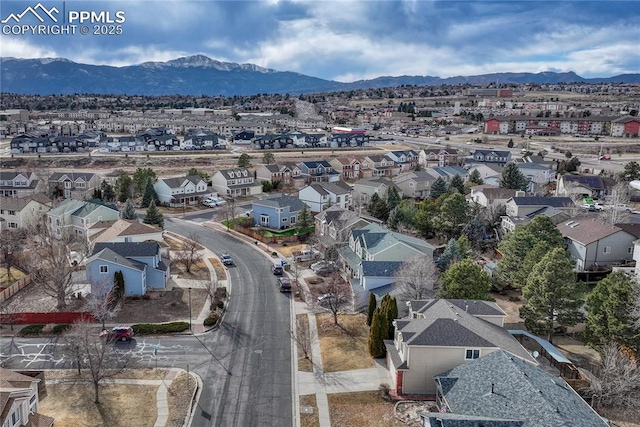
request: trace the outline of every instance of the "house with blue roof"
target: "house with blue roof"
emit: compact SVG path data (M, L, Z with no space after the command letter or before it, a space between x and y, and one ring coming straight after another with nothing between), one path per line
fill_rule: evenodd
M254 225L278 230L285 229L297 226L299 214L304 209L304 202L295 197L287 195L280 195L258 200L252 202L252 212Z
M560 377L549 374L528 360L518 357L505 349L499 349L436 375L434 379L436 386L436 403L441 411L432 413L422 413L423 426L451 427L484 426L507 427L539 427L560 426L605 427L609 425L588 403L584 401L570 385ZM473 420L479 420L473 425Z
M136 296L143 295L149 290L166 290L168 281L170 277L169 260L162 257L160 245L156 242L118 242L108 243L100 242L95 244L91 255L86 261L86 274L93 292L101 289L104 283L113 283L115 271L121 271L124 278L126 296Z

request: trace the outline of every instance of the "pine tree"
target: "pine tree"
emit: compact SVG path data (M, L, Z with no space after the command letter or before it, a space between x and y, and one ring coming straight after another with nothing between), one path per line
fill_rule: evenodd
M131 177L128 174L124 173L117 179L116 183L117 193L117 197L119 202L124 203L132 195L133 181Z
M142 208L147 208L150 204L152 200L157 206L158 201L158 197L156 192L153 186L152 180L148 179L145 186L142 200L141 205Z
M401 200L401 199L395 186L391 186L388 190L387 192L387 196L386 203L388 209L390 210L396 207L400 204Z
M237 166L243 168L247 168L251 166L250 157L247 153L242 153L239 158L238 161Z
M430 198L433 199L437 199L444 194L448 193L448 186L445 180L440 177L438 177L433 183L431 186L430 193Z
M440 271L442 272L446 271L449 267L459 261L463 258L461 254L456 240L451 238L448 243L438 260L437 265Z
M509 163L505 168L502 173L500 181L500 188L511 189L517 190L526 191L528 187L528 182L525 176L520 170L515 163Z
M491 280L488 274L478 265L473 261L469 259L465 259L450 266L448 270L441 275L441 284L440 297L451 299L471 299L486 300L489 298L488 293L491 287Z
M116 271L114 274L114 294L116 298L118 300L123 298L125 293L125 286L124 277L122 271Z
M377 307L377 301L375 295L372 293L369 294L369 299L367 317L366 323L369 327L371 326L374 313Z
M114 189L112 185L106 181L102 181L101 185L103 200L106 202L112 202L115 200L116 196Z
M386 329L386 319L384 314L380 308L376 308L373 317L368 340L368 346L370 355L375 358L383 358L386 354L386 349L384 343L383 333Z
M485 183L484 182L479 171L475 168L471 173L468 178L469 182L474 183L477 185L481 185Z
M135 207L131 199L127 199L123 210L122 213L122 219L128 220L132 220L137 219L137 215L135 209Z
M390 297L388 303L386 310L387 310L386 317L387 317L388 327L387 339L394 339L395 328L393 323L398 317L398 310L396 298Z
M143 222L146 224L158 225L162 230L164 227L164 218L162 214L156 206L154 201L152 200L146 212Z
M463 179L458 175L456 174L452 179L450 185L450 189L454 189L455 188L459 193L464 195L466 192L466 190Z
M310 228L311 224L311 219L308 207L304 202L302 209L299 214L298 217L297 224L300 229Z

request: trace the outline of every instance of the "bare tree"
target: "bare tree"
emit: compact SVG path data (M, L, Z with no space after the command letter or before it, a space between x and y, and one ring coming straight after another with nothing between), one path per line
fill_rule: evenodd
M291 331L291 335L292 339L296 342L302 351L304 355L305 359L309 359L311 352L311 339L308 325L305 321L305 317L300 316L296 318L296 326L295 331Z
M26 263L28 267L28 272L34 284L38 286L48 295L56 299L57 310L63 309L67 303L66 299L73 294L74 288L72 281L72 275L74 268L71 264L70 260L71 246L75 240L68 233L64 233L60 239L56 239L49 227L38 227L38 233L32 237L36 247L28 252L28 259Z
M91 294L86 298L86 308L88 312L92 314L95 318L101 322L103 331L104 330L106 321L111 319L117 315L121 308L120 301L114 294L114 285L112 280L106 279L93 285Z
M190 272L192 266L203 260L203 248L199 242L199 238L196 233L191 233L187 238L182 240L181 250L173 252L173 259L185 266L186 272Z
M312 291L312 302L332 314L335 326L339 324L338 319L338 314L351 305L351 290L349 284L340 276L338 272L334 272L325 278L323 283L315 287Z
M613 225L624 221L628 217L629 213L625 204L629 202L627 183L618 183L613 188L610 196L608 205L605 205L605 209L601 213L601 218L606 222Z
M100 403L100 386L106 382L112 380L115 376L129 368L132 363L130 358L126 355L117 353L114 344L102 338L89 322L77 322L72 328L67 337L69 344L69 351L70 355L78 364L79 379L91 381L93 387L95 404Z
M396 280L395 287L397 290L397 297L402 300L412 300L430 298L434 297L438 274L437 269L431 256L427 255L418 255L403 262L402 266L396 271L395 276Z
M6 270L7 278L11 278L11 268L19 268L21 263L21 255L27 234L25 229L17 229L15 230L4 230L0 232L0 261Z
M231 227L231 223L235 224L235 219L237 215L237 207L236 202L234 197L228 199L226 204L221 208L220 213L227 225L228 231Z
M601 364L593 373L585 372L591 385L583 391L592 397L592 404L595 408L610 407L616 407L628 409L640 407L640 367L630 354L615 344L605 346L601 354L602 360Z

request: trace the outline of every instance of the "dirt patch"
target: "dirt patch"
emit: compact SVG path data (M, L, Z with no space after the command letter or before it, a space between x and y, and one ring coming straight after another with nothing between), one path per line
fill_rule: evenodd
M279 245L277 249L280 253L286 257L292 257L293 252L300 251L308 249L308 245L306 244L298 244L296 245L289 245L285 246Z
M611 426L616 427L640 427L640 422L637 421L640 419L640 410L636 409L624 408L602 408L601 415L608 419Z
M307 372L313 372L313 367L311 357L310 338L309 341L309 345L307 350L309 358L305 358L304 352L300 341L304 341L302 337L304 333L309 337L309 327L308 316L305 314L296 315L296 328L301 322L305 332L302 333L298 331L299 335L299 339L297 342L298 365L298 371Z
M519 313L519 308L525 305L525 300L523 299L521 291L517 290L511 290L504 295L496 293L491 293L491 297L494 298L496 303L507 315L504 322L507 323L517 323L524 322L524 319L520 318Z
M158 386L148 386L124 384L106 384L100 388L100 404L94 404L93 389L92 384L66 383L47 383L47 397L40 402L40 413L54 417L56 425L71 427L100 426L121 427L138 426L153 426L157 417L156 394Z
M160 380L164 378L166 373L166 369L159 369L144 368L140 369L133 369L118 373L113 377L119 379L135 379L156 380ZM73 369L69 369L65 370L49 370L45 371L45 376L47 380L52 379L72 379L77 377L77 371Z
M184 320L189 318L189 293L188 289L175 287L171 291L163 292L148 292L150 299L127 300L118 314L110 323L134 324L137 323L157 323ZM191 290L191 314L194 319L198 316L204 306L208 295L206 289L194 289Z
M181 279L196 280L210 280L210 273L208 267L204 261L204 259L192 265L189 272L186 271L184 264L172 259L170 268L172 275L177 275L177 277Z
M358 427L362 426L375 427L404 426L405 424L397 420L394 416L394 404L383 399L378 391L370 391L366 392L346 393L329 394L328 398L331 424L343 427Z
M317 404L316 399L316 394L310 395L304 395L299 397L300 403L300 423L301 427L319 427L319 420ZM310 414L303 410L306 408L310 408L312 411Z
M353 315L347 314L339 314L338 319L339 325L334 325L332 314L320 314L316 316L323 365L325 372L334 372L348 370L370 368L375 367L375 361L368 353L368 329L365 316L360 314Z
M191 398L192 398L196 385L195 379L190 375L185 372L181 372L173 381L169 387L167 395L168 400L169 414L168 420L166 426L171 427L182 427L184 423L187 414L190 409Z
M577 366L584 369L591 370L595 366L599 364L601 359L599 353L582 342L572 337L565 335L553 336L553 344L570 360Z
M216 274L217 280L227 280L227 275L222 263L219 259L215 258L208 258L209 261L212 265L214 269Z

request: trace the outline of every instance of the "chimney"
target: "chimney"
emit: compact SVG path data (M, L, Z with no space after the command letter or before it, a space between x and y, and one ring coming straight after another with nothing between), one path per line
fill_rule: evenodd
M517 191L516 192L515 197L524 197L526 196L526 192L524 191L519 190Z
M469 305L467 304L465 304L465 312L468 312Z

